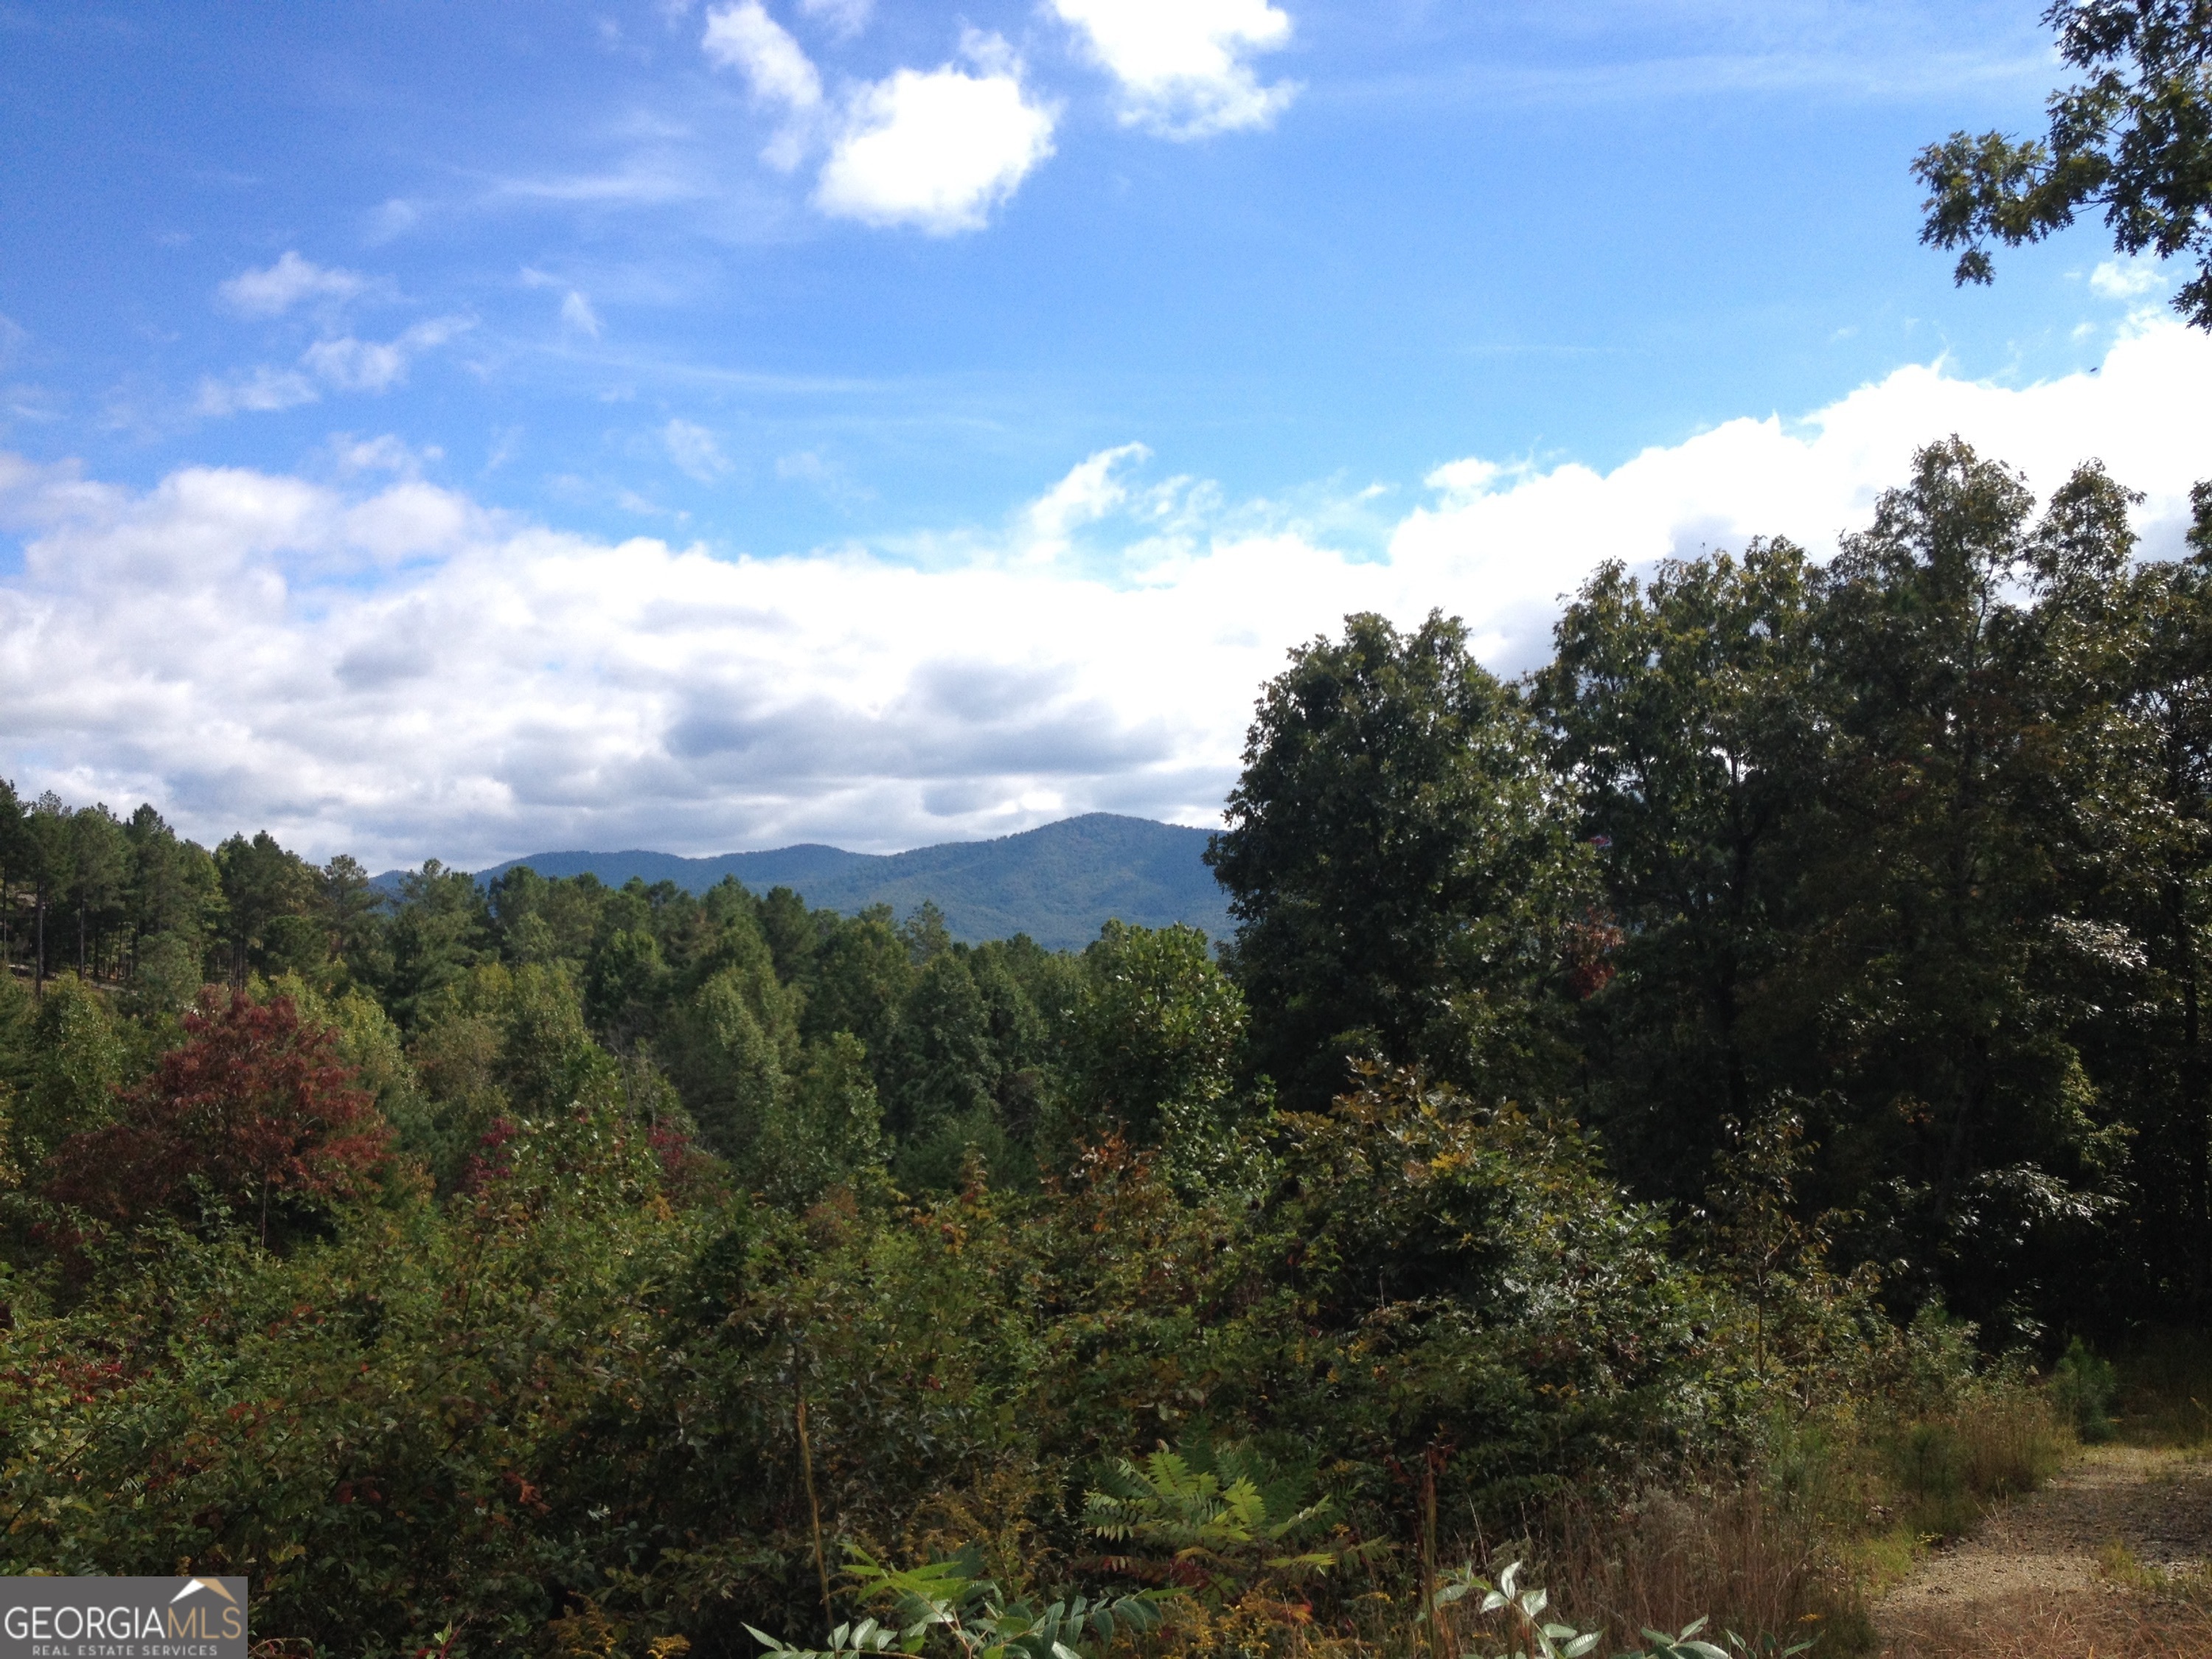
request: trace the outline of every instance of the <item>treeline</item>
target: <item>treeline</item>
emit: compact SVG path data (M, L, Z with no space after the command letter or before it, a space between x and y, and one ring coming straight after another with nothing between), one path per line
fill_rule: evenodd
M487 884L432 861L379 893L349 856L318 868L263 833L207 849L178 836L149 805L121 821L102 805L71 810L51 794L24 806L0 783L0 880L13 897L12 967L31 989L18 1047L81 1024L117 1054L95 1064L57 1054L52 1064L115 1085L128 1068L114 1016L135 1017L141 1070L210 981L236 991L275 984L347 1023L358 1053L404 1051L416 1081L384 1098L385 1114L447 1186L506 1103L476 1074L489 1035L521 996L560 1001L571 1036L626 1065L651 1114L728 1163L741 1185L799 1202L873 1159L909 1191L951 1190L970 1158L1027 1187L1115 1099L1132 1099L1137 1131L1154 1139L1158 1113L1224 1099L1236 1083L1243 1008L1196 930L1109 927L1081 957L1045 951L1024 936L973 947L952 940L933 905L900 920L884 906L848 919L781 888L757 896L730 878L697 896L666 882L611 889L592 875L550 881L522 866ZM96 1086L76 1106L82 1128L104 1121L111 1103ZM33 1062L18 1054L15 1075L27 1103L45 1101ZM52 1012L38 1016L57 969L70 975Z
M748 1625L795 1637L864 1608L837 1570L849 1548L905 1563L955 1553L1012 1596L1183 1584L1171 1647L1257 1653L1401 1639L1439 1559L1572 1493L1622 1502L1656 1482L1753 1479L1781 1443L1962 1406L1981 1350L2022 1363L2204 1310L2207 1120L2197 962L2208 891L2212 490L2184 562L2136 560L2123 489L2091 467L2039 507L2014 476L1954 443L1935 447L1826 566L1781 543L1591 580L1562 616L1553 664L1514 685L1474 664L1460 625L1353 617L1264 687L1214 862L1241 925L1218 955L1193 930L1109 927L1082 953L951 941L935 914L835 915L792 895L417 871L386 899L346 860L314 868L264 836L195 848L143 808L128 822L46 799L0 816L12 972L0 986L1 1571L246 1572L258 1633L336 1653L755 1651ZM1212 1565L1140 1550L1186 1528ZM1242 1470L1256 1482L1234 1526L1214 1500ZM1109 1550L1097 1516L1135 1516Z
M1253 1010L1252 1066L1307 1109L1338 1088L1346 1051L1419 1062L1485 1097L1556 1100L1604 1137L1611 1168L1647 1198L1694 1202L1727 1136L1765 1117L1796 1120L1818 1155L1808 1197L1832 1213L1841 1249L1883 1270L1899 1310L1939 1295L2002 1342L2205 1314L2212 1276L2203 957L2212 856L2212 486L2198 485L2189 559L2139 562L2124 488L2090 465L2039 505L2017 476L1954 441L1922 452L1914 475L1825 566L1784 541L1663 565L1648 583L1610 565L1582 588L1557 624L1555 659L1522 686L1503 685L1468 659L1462 628L1439 617L1406 637L1372 617L1304 650L1264 696L1214 862L1242 921L1232 969Z

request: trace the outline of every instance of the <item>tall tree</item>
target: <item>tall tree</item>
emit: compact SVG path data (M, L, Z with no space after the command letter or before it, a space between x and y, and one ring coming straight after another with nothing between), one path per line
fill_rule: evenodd
M2021 603L2068 534L2124 535L2125 511L2110 512L2107 483L2087 478L2038 526L2033 496L2017 476L1954 439L1919 453L1911 483L1882 496L1869 529L1850 537L1824 576L1814 626L1819 652L1813 693L1827 740L1801 888L1790 988L1802 1024L1802 1086L1849 1103L1829 1118L1831 1168L1854 1170L1850 1196L1922 1276L1976 1316L2002 1328L2012 1300L2057 1263L2110 1188L2116 1153L2069 1029L2081 933L2069 925L2078 907L2053 849L2063 793L2065 710L2051 699L2050 634ZM2077 551L2111 569L2125 543Z
M1745 1122L1775 1077L1760 1061L1756 1002L1782 945L1792 808L1818 781L1808 774L1809 576L1804 554L1788 542L1754 543L1742 553L1664 563L1646 589L1616 562L1589 580L1555 628L1555 659L1534 680L1534 699L1553 733L1554 763L1573 784L1620 940L1602 994L1590 996L1585 1039L1592 1051L1586 1110L1605 1127L1620 1166L1646 1188L1683 1197L1698 1191L1725 1119Z
M1182 1115L1212 1113L1231 1092L1241 1060L1246 1015L1239 991L1207 956L1204 934L1184 925L1155 930L1109 922L1083 956L1084 979L1068 1019L1066 1065L1067 1092L1088 1126L1121 1125L1139 1145L1158 1144L1168 1122Z
M2107 550L2103 567L2052 575L2038 605L2052 635L2058 701L2101 702L2101 718L2075 718L2063 738L2065 811L2050 815L2055 846L2072 856L2084 915L2073 928L2081 994L2091 1007L2080 1038L2089 1068L2134 1133L2124 1256L2097 1261L2107 1281L2138 1286L2129 1311L2152 1306L2212 1310L2212 1085L2205 1048L2205 930L2212 920L2212 574L2206 544L2192 560L2130 565L2124 521L2100 535L2075 538ZM2124 520L2125 503L2106 495L2076 516Z
M1286 1104L1317 1107L1349 1085L1352 1058L1423 1062L1438 1075L1498 1092L1551 1085L1565 1060L1554 1033L1565 933L1592 898L1588 854L1576 847L1571 805L1547 769L1540 728L1517 695L1472 659L1463 623L1434 614L1407 635L1373 613L1348 617L1341 641L1319 639L1293 652L1291 666L1264 688L1222 831L1206 854L1240 923L1232 963L1250 1008L1253 1065L1273 1078Z
M943 1189L955 1184L965 1157L971 1150L1000 1164L1008 1146L994 1111L999 1063L991 1036L990 1013L963 952L948 948L932 956L918 970L899 1006L878 1070L884 1121L899 1147L894 1168L910 1188Z
M82 979L98 972L100 937L119 915L129 873L129 847L122 826L105 804L96 804L70 815L67 842L66 896L76 919L76 969Z
M12 965L17 934L15 884L24 879L34 856L24 807L11 780L0 780L0 974L5 974Z
M249 838L234 834L218 847L215 854L227 908L233 989L243 989L249 969L261 965L258 957L280 919L302 915L313 903L317 884L314 869L264 830Z
M491 951L491 921L487 896L473 876L429 860L417 871L403 875L388 935L392 960L384 994L389 1011L404 1029L412 1030L422 1016L426 1002L442 988L458 981Z
M29 874L33 890L34 987L40 996L50 972L48 926L50 908L66 890L70 866L71 813L55 793L47 790L38 798L27 818Z

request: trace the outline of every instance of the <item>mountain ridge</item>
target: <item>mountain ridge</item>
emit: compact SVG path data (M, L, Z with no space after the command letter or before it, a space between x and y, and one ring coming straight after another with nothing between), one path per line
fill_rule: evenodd
M890 854L860 854L818 843L694 858L637 848L616 852L552 851L526 854L475 873L486 883L524 865L550 878L590 873L617 887L635 876L698 892L732 875L755 893L789 886L813 906L850 914L884 902L903 916L927 901L937 903L953 937L971 943L1024 933L1049 949L1080 949L1109 918L1150 927L1188 922L1218 943L1233 932L1225 896L1201 858L1211 830L1096 811L992 840L940 843ZM377 885L390 888L402 872L377 877Z

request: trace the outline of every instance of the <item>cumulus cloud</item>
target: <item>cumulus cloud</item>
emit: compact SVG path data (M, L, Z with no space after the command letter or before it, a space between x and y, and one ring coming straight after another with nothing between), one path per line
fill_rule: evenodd
M1053 153L1054 112L1030 100L1004 44L987 35L969 42L981 73L971 74L951 64L927 73L906 68L857 92L847 111L844 126L822 172L815 198L823 211L878 226L911 226L940 236L979 228L1031 170Z
M1250 56L1286 45L1292 27L1288 15L1264 0L1052 0L1057 15L1081 34L1090 54L1117 81L1123 99L1121 119L1171 138L1188 139L1233 130L1264 127L1291 100L1298 88L1290 82L1262 86L1248 60Z
M361 294L368 284L359 274L340 269L319 266L289 250L267 269L249 270L217 285L218 296L232 309L249 317L280 316L301 301L312 300L343 301Z
M1255 691L1293 646L1368 608L1411 624L1435 605L1468 618L1486 662L1510 672L1540 661L1557 601L1607 556L1636 563L1782 532L1825 554L1905 472L1913 447L1955 430L2047 491L2090 454L2148 496L2138 514L2151 551L2178 552L2190 483L2208 468L2189 415L2212 388L2212 339L2163 321L2116 343L2095 374L2012 390L1908 367L1802 419L1739 419L1607 470L1462 458L1430 472L1426 500L1396 525L1383 557L1350 555L1296 525L1179 508L1164 520L1136 447L1099 452L1008 514L1001 539L962 563L927 569L861 550L784 557L726 556L643 538L614 544L495 513L403 469L396 448L342 485L236 469L186 468L143 492L0 456L0 516L24 538L21 570L0 580L0 770L73 799L156 800L203 839L263 824L318 856L349 849L380 866L434 854L471 866L550 846L654 846L694 853L818 840L872 850L1000 833L1093 808L1206 823L1231 783ZM1027 560L1039 537L1080 535L1094 547L1122 538L1120 560Z
M2122 300L2138 298L2165 286L2157 259L2139 257L2127 259L2102 261L2094 268L2088 281L2092 290L2102 297Z
M1054 112L1025 94L1018 62L1000 36L969 30L962 43L975 74L949 64L931 72L902 67L881 82L860 83L830 108L818 70L793 36L769 14L761 0L741 0L709 11L701 46L710 61L744 75L757 103L780 111L783 118L761 157L778 171L792 172L824 140L830 150L817 180L813 203L823 212L881 227L910 226L939 235L979 228L1034 167L1051 155ZM837 34L850 34L866 20L866 0L802 0L801 10L823 18Z

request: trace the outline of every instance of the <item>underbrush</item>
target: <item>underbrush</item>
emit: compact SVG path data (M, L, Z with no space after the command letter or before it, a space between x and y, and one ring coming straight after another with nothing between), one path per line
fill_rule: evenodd
M1609 1507L1577 1499L1556 1504L1503 1553L1528 1556L1533 1579L1547 1586L1563 1620L1582 1629L1603 1629L1618 1643L1646 1630L1677 1631L1703 1618L1714 1628L1781 1644L1817 1637L1821 1654L1850 1655L1864 1651L1871 1633L1856 1576L1818 1516L1757 1480L1676 1487Z
M2212 1334L2177 1330L2154 1333L2123 1355L2117 1368L2117 1430L2123 1441L2133 1445L2193 1449L2212 1445Z

